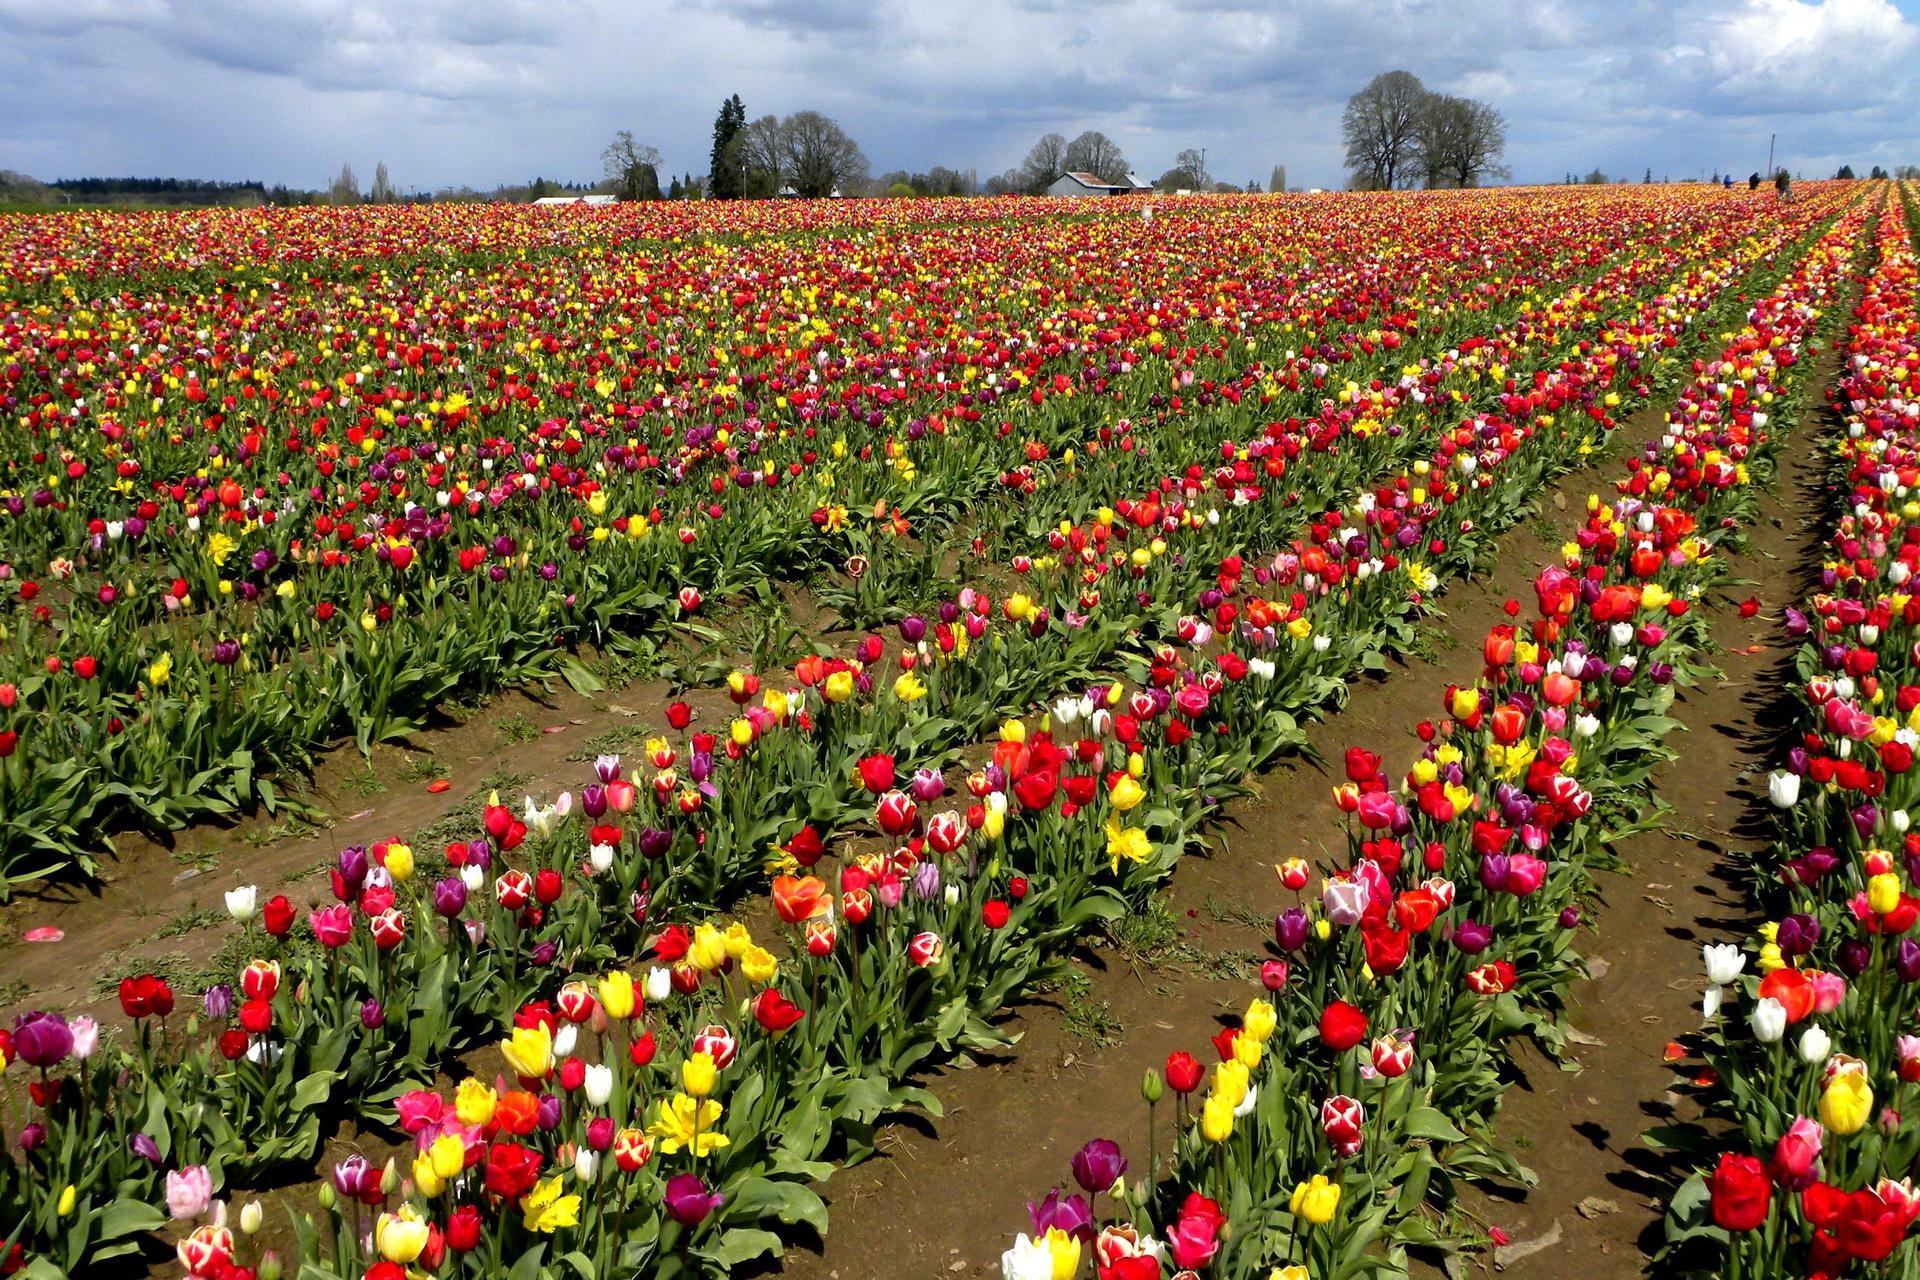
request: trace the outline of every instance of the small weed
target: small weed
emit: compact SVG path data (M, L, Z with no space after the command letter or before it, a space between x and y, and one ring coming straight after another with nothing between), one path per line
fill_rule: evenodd
M513 746L532 741L539 736L539 729L523 714L516 712L500 719L495 726L495 738L501 746Z
M214 870L219 862L219 855L216 851L202 849L196 850L178 849L171 852L171 859L184 868L189 868L196 872L203 873Z
M641 744L647 736L647 730L637 724L616 726L589 739L578 749L566 757L570 762L591 761L601 754L620 754Z
M0 985L0 1009L24 1001L31 991L30 984L23 979L15 979Z
M398 773L399 778L405 782L414 783L431 781L445 775L449 770L429 755L407 755Z
M1270 919L1260 912L1236 903L1224 903L1209 895L1203 906L1210 916L1216 923L1232 923L1262 929L1269 927Z
M1106 945L1133 965L1162 966L1181 946L1181 928L1165 899L1157 896L1150 899L1143 910L1124 915L1106 925Z
M332 826L331 820L320 814L322 821L312 822L302 818L292 818L263 829L249 830L243 837L247 843L256 847L267 847L291 839L295 840L308 838Z
M1065 1023L1068 1034L1098 1049L1110 1048L1118 1042L1124 1027L1107 1000L1093 1001L1090 996L1090 982L1084 972L1076 970L1065 982L1066 996L1064 1008Z
M388 791L389 787L375 771L370 763L360 771L349 775L342 783L343 787L363 797L369 797Z
M1196 972L1214 981L1228 981L1245 977L1258 968L1258 957L1250 951L1235 949L1220 952L1204 954L1196 966Z
M1524 1133L1517 1133L1512 1136L1512 1141L1515 1146L1522 1149L1531 1149L1534 1145L1534 1141L1531 1136Z
M223 909L190 907L171 918L151 936L156 940L183 936L189 933L219 924L229 918Z

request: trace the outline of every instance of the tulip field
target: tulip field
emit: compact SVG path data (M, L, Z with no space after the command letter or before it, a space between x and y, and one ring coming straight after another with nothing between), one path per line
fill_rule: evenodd
M988 1077L1024 1054L1017 1022L1200 861L1271 865L1211 1039L1159 1043L1137 1093L1081 1109L1006 1090L1000 1102L1068 1152L1016 1219L974 1223L980 1273L1015 1280L1349 1280L1481 1265L1499 1240L1472 1196L1535 1182L1500 1112L1522 1053L1572 1057L1568 1008L1595 949L1639 946L1590 918L1628 831L1654 825L1693 691L1717 679L1714 603L1752 594L1796 647L1782 747L1750 743L1752 781L1721 780L1770 831L1736 888L1746 906L1705 948L1702 1016L1679 1042L1703 1111L1645 1136L1674 1160L1646 1257L1608 1265L1698 1276L1919 1276L1920 1092L1920 830L1908 830L1920 720L1920 352L1917 190L1835 181L1775 196L1689 184L1156 201L912 200L0 215L0 898L9 935L63 904L58 954L99 985L55 1008L32 977L0 990L0 1275L333 1280L771 1276L804 1264L859 1215L909 1211L834 1194L906 1118L943 1124L958 1066ZM531 689L625 716L618 742L495 786L435 823L393 798L363 810L379 838L330 843L305 780L344 758L417 797L391 768L489 704ZM220 969L189 986L153 956L90 948L86 927L175 876L169 845L309 821L299 866L241 846L213 866ZM1360 687L1426 677L1408 662L1438 625L1474 653L1475 677L1433 686L1406 737L1327 753L1326 841L1244 820L1275 778L1299 785ZM1750 537L1790 446L1818 458L1821 563L1763 565ZM1444 617L1449 589L1486 576L1531 522L1557 545L1495 616ZM957 1197L1002 1175L977 1165L925 1171L924 1194Z

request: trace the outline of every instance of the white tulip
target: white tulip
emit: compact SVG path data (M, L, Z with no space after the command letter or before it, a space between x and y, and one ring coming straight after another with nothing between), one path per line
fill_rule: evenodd
M1744 970L1746 959L1739 947L1733 944L1723 943L1703 946L1703 955L1708 981L1716 986L1729 984L1737 979Z
M460 873L463 882L470 893L479 891L485 885L485 874L481 867L474 863L469 863L462 866Z
M245 922L251 919L255 913L257 894L256 885L244 885L228 891L224 895L226 908L231 918L237 922Z
M1725 997L1724 988L1717 986L1709 986L1705 991L1702 1002L1702 1016L1704 1022L1711 1022L1716 1018L1722 1006Z
M589 864L596 874L602 874L608 871L613 863L614 850L611 844L597 843L590 846L589 853Z
M960 892L957 885L949 883L943 888L943 899L946 905L950 906L957 905L960 900Z
M1800 776L1791 772L1777 771L1769 775L1768 784L1768 793L1770 801L1776 808L1785 809L1793 807L1798 798L1801 781Z
M1258 1086L1250 1083L1245 1096L1235 1108L1233 1113L1236 1118L1243 1118L1248 1115L1254 1110L1258 1094Z
M597 1155L590 1147L582 1146L577 1150L574 1162L574 1171L577 1180L584 1184L592 1184L597 1168Z
M553 1035L552 1050L555 1059L571 1056L576 1045L578 1030L576 1024L566 1023Z
M243 1235L252 1236L260 1230L263 1223L263 1208L258 1199L247 1203L241 1207L238 1217L239 1230Z
M583 1089L588 1102L595 1107L604 1105L610 1097L613 1084L612 1068L603 1064L590 1064L585 1069Z
M1575 719L1574 727L1576 735L1582 738L1591 738L1598 732L1600 725L1598 718L1590 713L1583 713Z
M1002 1280L1052 1280L1053 1264L1051 1252L1044 1239L1034 1240L1021 1232L1010 1248L1002 1254Z
M1778 1043L1783 1037L1786 1025L1786 1011L1779 1001L1767 996L1759 1001L1749 1018L1750 1027L1756 1039L1763 1044Z
M1829 1035L1816 1024L1806 1028L1800 1040L1798 1048L1799 1056L1803 1062L1810 1064L1825 1062L1831 1049L1831 1040Z
M1630 642L1634 634L1634 628L1630 622L1616 622L1609 628L1609 637L1612 643L1616 648L1623 647Z
M659 1003L668 999L672 993L672 982L669 970L656 966L649 969L645 985L646 997L650 1002Z

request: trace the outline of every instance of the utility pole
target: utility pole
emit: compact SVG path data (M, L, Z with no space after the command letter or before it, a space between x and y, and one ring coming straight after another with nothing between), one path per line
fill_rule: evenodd
M1770 133L1769 152L1765 176L1771 180L1775 172L1774 165L1775 143L1778 134Z

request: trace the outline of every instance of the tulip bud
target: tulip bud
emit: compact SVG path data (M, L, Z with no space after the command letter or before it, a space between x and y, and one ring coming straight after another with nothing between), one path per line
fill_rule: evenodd
M256 1269L257 1280L282 1280L283 1265L277 1252L269 1250L262 1254Z
M398 1190L401 1180L401 1176L394 1160L390 1157L381 1173L380 1186L383 1194L390 1197Z
M1830 1036L1819 1026L1810 1026L1803 1032L1798 1048L1799 1056L1804 1063L1812 1064L1824 1062L1828 1056L1831 1046Z
M331 1182L325 1182L320 1185L317 1195L317 1201L322 1209L331 1211L336 1207L337 1195Z
M1141 1097L1150 1104L1157 1103L1164 1094L1164 1084L1160 1072L1153 1068L1148 1068L1143 1079L1141 1089Z
M250 1236L257 1234L263 1223L263 1209L260 1201L254 1200L247 1203L240 1209L238 1217L239 1229L243 1235Z

